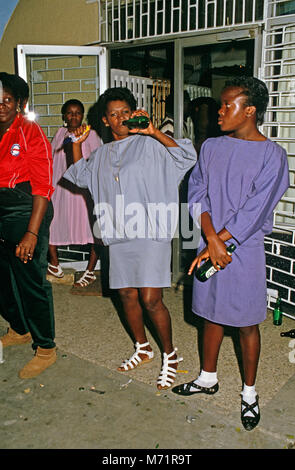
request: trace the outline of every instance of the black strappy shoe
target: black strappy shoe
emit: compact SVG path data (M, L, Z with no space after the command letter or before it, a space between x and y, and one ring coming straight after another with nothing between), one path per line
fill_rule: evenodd
M241 420L244 427L247 431L251 431L252 430L256 427L260 420L260 412L258 402L259 397L257 395L255 403L249 404L242 399L241 406ZM245 416L246 412L250 412L254 415L252 416ZM254 408L258 406L258 413L257 413ZM246 407L243 410L242 406Z
M219 388L218 381L214 386L210 387L203 387L198 385L192 381L191 382L182 384L172 388L172 392L183 396L189 396L194 394L201 393L210 394L208 395L215 394L218 390ZM194 390L191 389L193 388Z

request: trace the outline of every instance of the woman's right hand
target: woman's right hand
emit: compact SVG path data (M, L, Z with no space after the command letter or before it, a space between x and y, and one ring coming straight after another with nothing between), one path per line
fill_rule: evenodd
M15 252L15 256L19 258L22 262L26 264L27 262L32 260L37 242L38 239L37 236L29 232L25 232L25 233L20 241L17 246Z
M90 132L90 126L85 124L82 124L81 126L76 129L72 132L78 140L75 142L73 142L73 145L81 145L87 138Z

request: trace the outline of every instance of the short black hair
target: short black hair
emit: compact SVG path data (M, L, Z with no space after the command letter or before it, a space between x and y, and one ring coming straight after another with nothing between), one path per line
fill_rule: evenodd
M109 102L114 101L123 101L127 102L130 107L131 111L135 111L137 107L137 103L135 97L129 89L125 87L114 87L108 89L99 97L97 101L90 109L87 116L89 124L90 124L93 130L94 128L105 144L113 141L113 136L110 127L106 127L102 120L102 119L106 114L107 107Z
M0 80L2 84L3 89L9 90L13 96L16 101L20 101L20 107L22 108L25 100L26 102L29 97L29 87L25 80L19 76L15 74L9 74L5 72L0 72Z
M71 99L67 101L62 105L61 112L61 114L64 116L66 112L68 107L72 105L75 105L80 107L82 111L83 115L84 113L84 106L81 101L80 101L77 99Z
M97 102L101 117L105 116L107 108L108 103L112 101L126 101L130 107L131 111L135 111L137 107L136 99L132 93L128 88L124 87L114 87L106 90L99 98Z
M264 115L266 111L269 100L269 95L268 90L264 82L254 77L242 76L240 77L236 77L229 80L225 83L224 89L230 87L239 87L243 89L243 94L247 95L247 100L246 105L251 106L255 106L256 110L256 121L258 125L263 124L264 119Z
M166 96L165 101L165 113L170 117L174 117L174 94L173 90L171 90L169 95ZM191 101L190 96L187 90L184 90L183 93L183 102L184 106L186 104L191 105Z

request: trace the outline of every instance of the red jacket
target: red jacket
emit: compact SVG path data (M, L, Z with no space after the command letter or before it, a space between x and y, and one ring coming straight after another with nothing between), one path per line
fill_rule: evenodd
M32 189L32 194L45 197L49 200L54 190L52 183L52 157L51 146L44 133L38 124L27 120L23 115L19 114L3 137L0 143L0 187L14 188L16 184L26 181L30 182Z

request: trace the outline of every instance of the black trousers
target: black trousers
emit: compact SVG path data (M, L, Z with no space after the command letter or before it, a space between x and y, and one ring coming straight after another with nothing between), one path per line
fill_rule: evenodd
M25 263L15 256L15 246L20 240L26 231L32 211L33 196L29 192L23 190L22 183L13 189L7 188L0 188L0 238L6 241L0 244L0 313L15 331L20 334L31 333L33 340L33 350L39 346L46 349L55 347L54 339L55 335L54 326L54 313L51 283L46 280L48 243L49 239L49 228L53 215L53 209L50 201L48 209L40 228L38 240L32 260Z

